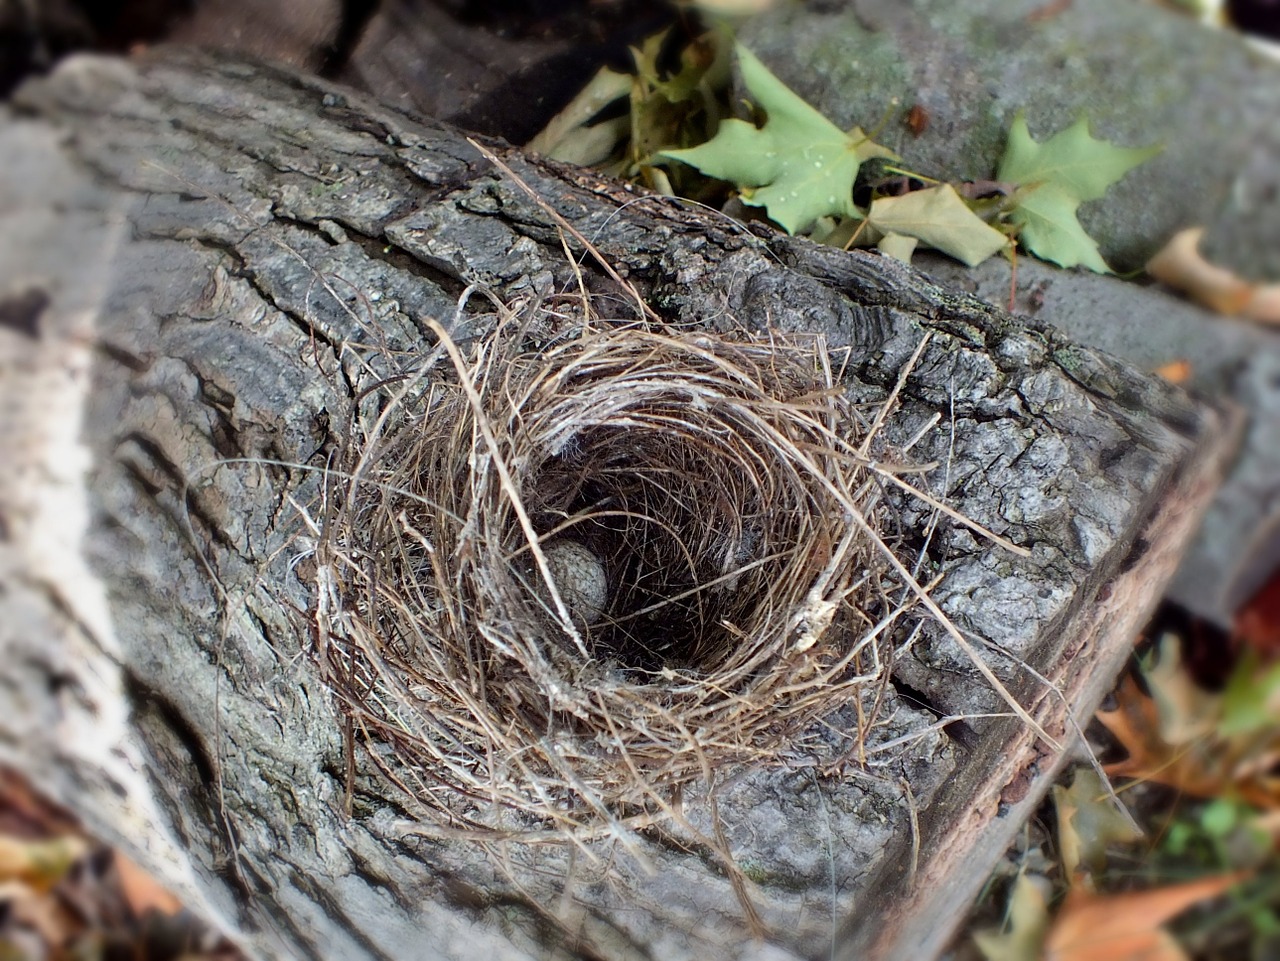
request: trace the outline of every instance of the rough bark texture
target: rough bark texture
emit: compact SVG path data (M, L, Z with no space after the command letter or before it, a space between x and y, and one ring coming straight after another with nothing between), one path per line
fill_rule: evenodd
M417 837L403 798L358 761L352 814L344 813L346 759L337 714L309 659L311 595L290 562L304 533L288 499L314 495L315 475L262 462L322 465L335 442L332 419L371 378L362 344L420 352L429 342L420 319L452 316L460 291L478 282L507 300L575 286L554 221L457 133L284 70L163 51L139 62L81 59L21 91L0 128L4 325L0 329L0 627L6 667L0 688L0 762L16 765L108 839L122 843L265 958L792 958L838 950L850 958L930 958L1065 758L1017 721L972 719L940 732L936 717L1005 710L963 653L927 624L893 669L908 698L890 689L865 768L826 778L796 758L731 777L719 791L719 815L769 937L750 939L733 889L714 857L671 829L650 831L641 843L651 870L613 848L510 847L504 862L472 844ZM941 524L925 565L944 576L934 595L1052 737L1066 745L1105 692L1212 490L1230 448L1231 418L1133 370L888 261L763 235L670 202L503 151L516 173L592 241L666 321L689 325L818 330L851 353L848 388L869 401L884 397L926 331L932 338L886 431L905 440L936 412L942 420L914 452L941 465L930 479L961 511L1033 550L1022 559ZM905 535L920 538L930 511L903 501ZM582 269L596 291L612 284L588 256ZM690 801L689 820L707 825L705 806ZM617 290L620 316L634 308Z

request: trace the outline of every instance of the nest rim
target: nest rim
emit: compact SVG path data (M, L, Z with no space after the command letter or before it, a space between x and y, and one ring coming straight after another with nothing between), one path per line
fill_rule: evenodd
M507 312L464 350L436 323L439 346L386 408L365 418L327 541L335 545L326 566L346 601L321 665L328 683L380 769L420 802L425 818L487 836L583 835L666 816L671 798L737 766L812 751L808 729L885 680L885 561L873 543L883 505L880 487L865 466L870 424L847 398L820 335L665 330L646 323L590 321L539 339ZM607 622L599 629L557 585L547 552L574 542L599 559L608 585ZM664 611L685 594L694 603L681 610L691 638L675 657L655 660L652 642L631 638L621 625ZM828 755L857 748L862 731L856 731ZM636 467L656 464L655 476L636 481Z

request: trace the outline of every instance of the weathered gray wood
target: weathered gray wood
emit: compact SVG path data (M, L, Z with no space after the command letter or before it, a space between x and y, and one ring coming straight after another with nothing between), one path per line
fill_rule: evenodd
M750 939L734 892L713 858L673 827L654 829L642 842L653 873L605 843L574 859L566 847L509 847L505 862L473 843L414 835L405 800L360 762L352 815L343 812L345 758L336 711L309 658L311 638L292 612L315 604L291 562L304 533L285 493L305 500L316 483L309 473L240 460L322 464L335 442L330 419L367 380L361 344L423 350L422 318L451 316L460 290L476 282L509 299L577 288L553 220L454 131L278 69L165 51L135 62L80 59L24 89L0 126L2 300L50 301L32 322L0 328L0 633L6 667L0 685L0 757L152 866L262 958L793 958L840 949L846 957L927 958L935 952L1064 758L1017 722L969 718L958 741L939 732L935 717L1005 710L962 653L928 626L900 655L893 673L930 711L889 689L866 766L825 777L796 755L732 778L718 792L726 835L770 936ZM933 337L886 431L903 440L936 412L943 421L913 453L942 464L929 479L959 510L1033 550L1024 560L941 524L924 570L945 575L935 595L1052 736L1065 743L1102 696L1206 501L1230 448L1231 418L1131 369L929 282L893 262L760 235L668 200L636 198L623 187L501 151L518 175L588 237L666 320L683 324L817 330L852 352L846 382L857 397L882 399L926 330ZM635 308L588 257L582 267L593 290L616 293L620 316ZM920 537L930 511L904 501L905 538ZM705 803L688 798L688 819L706 825ZM1060 687L1060 698L1012 657Z

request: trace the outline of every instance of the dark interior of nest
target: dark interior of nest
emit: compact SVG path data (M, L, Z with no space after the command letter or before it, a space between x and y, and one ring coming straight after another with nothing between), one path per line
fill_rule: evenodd
M512 444L523 453L520 492L557 583L590 654L638 682L672 670L707 675L735 662L763 637L781 641L777 604L795 603L794 586L808 586L831 552L833 525L843 525L845 509L823 494L820 472L848 470L847 459L808 453L817 463L800 464L778 447L816 451L828 446L803 404L831 387L814 355L816 344L729 342L706 337L683 340L639 331L602 333L598 354L591 346L532 361L559 370L554 389L506 393L531 400L518 414ZM547 614L545 583L526 558L521 572ZM516 545L522 534L511 524L504 533Z
M764 558L766 527L778 528L778 518L767 524L765 494L744 475L730 452L713 448L712 443L733 444L734 437L693 439L654 429L609 427L585 432L569 451L548 460L525 487L537 530L544 538L560 586L594 656L639 676L666 668L708 670L735 644L759 605L767 603L769 581L777 577L781 559L752 564ZM593 592L580 589L594 584L593 558L602 566L604 590ZM527 565L526 576L537 586L537 571ZM646 411L654 419L676 412Z

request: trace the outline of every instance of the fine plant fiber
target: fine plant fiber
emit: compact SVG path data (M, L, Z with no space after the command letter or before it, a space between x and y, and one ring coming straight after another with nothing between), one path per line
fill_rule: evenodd
M861 753L861 739L874 720L863 711L886 681L896 623L918 605L891 553L886 458L868 459L886 412L861 410L845 396L821 336L778 332L717 334L599 318L586 297L514 312L500 305L485 334L456 342L444 326L428 320L438 346L373 391L353 419L353 442L330 474L319 560L325 601L318 654L328 682L377 767L418 800L443 833L483 838L618 837L674 815L679 797L744 766L802 757L823 769ZM837 738L819 721L854 704L859 722Z

